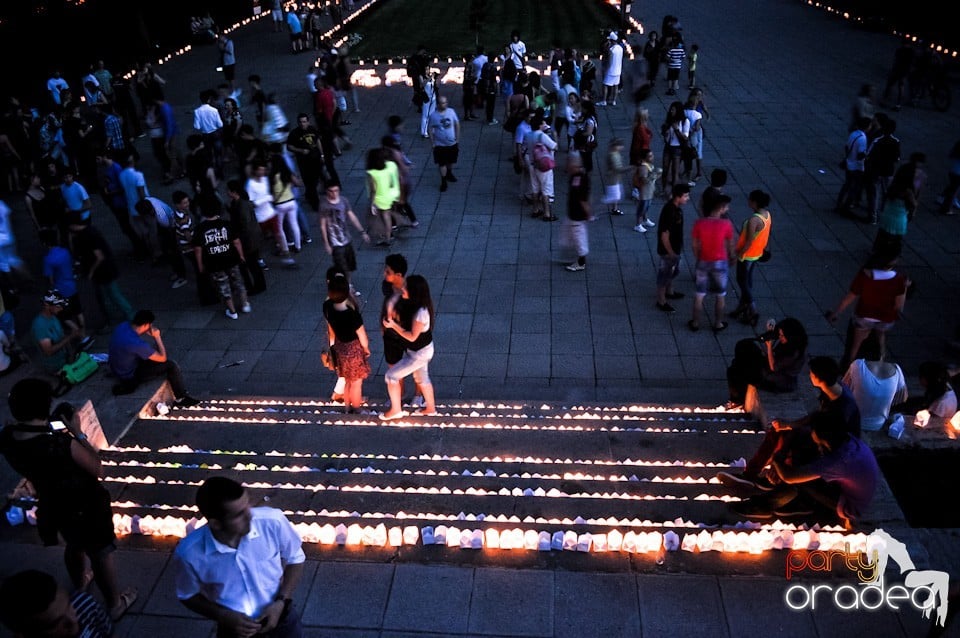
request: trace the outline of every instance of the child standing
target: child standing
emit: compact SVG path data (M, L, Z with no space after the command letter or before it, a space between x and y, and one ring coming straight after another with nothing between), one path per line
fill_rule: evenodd
M696 78L697 64L699 56L699 47L697 44L693 44L687 56L688 71L689 89L693 90L696 84L695 79Z
M641 163L637 166L633 179L634 187L638 190L639 195L636 213L636 224L633 230L639 233L646 233L649 228L654 228L657 224L647 217L656 188L656 183L662 174L662 169L654 166L654 154L652 150L646 149L641 156Z
M630 167L626 165L623 156L623 141L615 137L609 144L606 160L606 177L608 181L605 191L604 203L608 205L608 212L612 215L622 216L623 212L618 208L622 195L621 175L630 170Z

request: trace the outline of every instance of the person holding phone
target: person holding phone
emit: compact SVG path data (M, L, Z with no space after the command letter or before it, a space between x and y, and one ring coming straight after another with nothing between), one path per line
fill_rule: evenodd
M120 590L113 553L116 548L110 495L100 481L102 471L98 453L84 434L76 411L68 403L61 403L51 412L54 390L46 380L26 377L15 384L9 394L9 408L15 422L0 430L0 452L11 466L32 484L38 495L37 528L44 545L56 545L62 536L66 545L63 559L74 588L79 589L86 583L88 565L107 605L112 620L117 621L137 599L136 589Z

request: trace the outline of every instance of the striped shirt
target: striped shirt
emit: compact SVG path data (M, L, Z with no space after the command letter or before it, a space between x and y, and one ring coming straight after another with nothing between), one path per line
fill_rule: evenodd
M679 45L668 50L667 55L667 67L677 69L681 68L685 57L685 52L683 46Z
M78 591L70 598L70 603L76 613L80 631L77 635L78 638L108 638L113 630L113 624L104 607L84 591Z

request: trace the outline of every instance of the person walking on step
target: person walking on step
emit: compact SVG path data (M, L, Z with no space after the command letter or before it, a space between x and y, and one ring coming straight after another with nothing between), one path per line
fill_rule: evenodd
M185 607L217 623L217 636L224 638L263 636L267 638L299 638L303 631L298 614L292 605L292 598L302 577L305 560L301 538L281 510L265 507L251 507L251 499L243 485L226 477L212 476L197 489L196 504L207 524L194 530L178 543L173 556L177 597Z
M155 316L153 312L141 309L136 312L132 319L117 326L112 335L109 346L109 365L111 372L120 380L113 387L113 395L131 394L142 383L152 378L163 377L169 382L178 407L191 407L197 404L197 400L188 394L180 367L174 360L168 358L166 348L159 328L154 326ZM153 340L154 346L144 340L144 334Z
M61 536L65 543L64 562L74 588L81 589L88 578L88 565L92 570L92 577L102 594L112 620L116 621L126 613L137 597L136 589L121 590L113 554L116 548L110 495L101 482L101 462L98 453L82 430L78 413L68 403L61 403L52 411L53 389L45 380L25 377L10 389L8 400L10 412L15 422L0 430L0 452L14 469L32 484L38 496L37 529L45 546L56 545Z

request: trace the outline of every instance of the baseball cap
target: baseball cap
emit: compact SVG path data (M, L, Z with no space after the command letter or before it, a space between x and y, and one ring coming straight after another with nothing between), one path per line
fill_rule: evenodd
M619 39L616 32L612 31L608 34L608 39L613 40L617 40Z
M67 304L66 298L62 295L58 289L49 289L43 297L43 303L61 307L65 307Z

